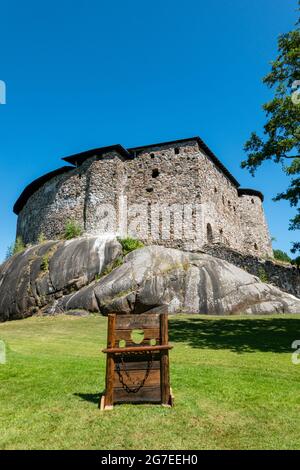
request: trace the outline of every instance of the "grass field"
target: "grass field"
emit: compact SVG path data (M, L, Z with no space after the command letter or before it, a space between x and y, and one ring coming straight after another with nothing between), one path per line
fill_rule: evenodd
M104 388L105 358L101 351L106 341L106 319L99 316L82 317L58 316L23 320L0 324L0 339L5 341L7 348L7 363L0 366L0 449L241 449L300 449L300 367L291 363L291 343L300 337L300 317L283 316L265 317L222 317L178 316L170 319L170 340L174 347L171 353L171 381L175 399L175 407L171 409L147 405L121 405L108 412L99 412L97 405L100 391Z

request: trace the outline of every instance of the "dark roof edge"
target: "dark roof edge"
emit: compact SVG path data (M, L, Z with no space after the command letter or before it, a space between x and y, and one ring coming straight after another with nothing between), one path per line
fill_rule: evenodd
M74 167L70 166L65 166L50 172L38 178L29 184L23 191L20 196L15 203L13 208L13 212L17 215L19 214L27 202L30 197L40 188L47 182L56 176L69 172L70 170L74 170Z
M263 203L264 199L264 196L260 191L248 188L238 188L238 195L241 196L243 195L256 196L260 198Z
M240 185L239 183L229 171L209 148L199 136L195 136L189 138L181 139L170 141L157 143L144 146L136 147L127 149L130 152L138 151L154 147L158 147L168 145L178 144L187 142L192 141L196 141L201 149L208 155L215 164L225 175L233 184L237 189Z
M65 161L74 165L75 166L80 165L89 158L96 156L100 156L104 154L104 153L108 153L114 151L118 153L126 159L130 159L134 157L120 144L115 144L117 145L112 145L104 147L97 148L82 152L62 158Z

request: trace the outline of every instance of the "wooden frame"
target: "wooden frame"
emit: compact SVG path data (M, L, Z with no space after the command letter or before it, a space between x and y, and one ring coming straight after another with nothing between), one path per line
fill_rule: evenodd
M155 403L167 406L173 406L173 398L170 386L169 367L169 351L172 347L168 344L168 314L155 311L151 313L127 315L108 314L107 348L102 351L106 354L106 388L101 398L100 405L101 410L109 410L117 403ZM141 344L134 343L131 332L136 329L141 330L143 336ZM127 342L124 347L120 347L119 341ZM150 343L156 341L155 345Z

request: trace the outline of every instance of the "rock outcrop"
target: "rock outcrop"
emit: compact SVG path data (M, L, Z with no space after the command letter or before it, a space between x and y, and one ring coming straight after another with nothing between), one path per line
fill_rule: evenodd
M111 312L128 313L141 313L162 305L168 305L169 313L238 314L300 313L300 300L295 297L261 281L256 277L225 261L203 253L193 253L157 246L144 247L129 254L123 259L123 264L113 269L114 263L121 255L121 245L113 239L107 241L94 237L63 242L49 242L31 248L7 261L0 269L0 316L1 320L20 318L40 312L51 314L81 309L106 315Z
M12 257L0 267L0 321L22 318L33 315L46 307L54 312L57 301L65 295L76 291L89 284L99 277L106 267L110 265L122 252L121 246L116 239L102 239L97 237L75 239L68 241L51 241L30 247L23 252Z

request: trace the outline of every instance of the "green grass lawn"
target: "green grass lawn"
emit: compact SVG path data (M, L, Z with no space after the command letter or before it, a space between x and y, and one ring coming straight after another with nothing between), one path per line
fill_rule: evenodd
M174 348L171 352L171 382L175 399L175 407L170 410L156 405L118 405L112 411L100 412L97 407L99 396L104 387L105 356L100 352L106 341L106 319L99 316L80 317L59 316L53 317L34 318L0 324L0 337L7 345L7 363L0 366L0 449L223 449L300 449L300 367L291 363L291 343L300 337L300 316L252 317L229 317L177 316L170 319L170 340Z

